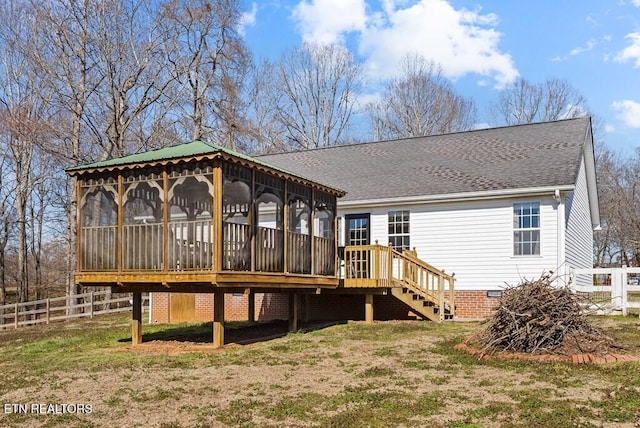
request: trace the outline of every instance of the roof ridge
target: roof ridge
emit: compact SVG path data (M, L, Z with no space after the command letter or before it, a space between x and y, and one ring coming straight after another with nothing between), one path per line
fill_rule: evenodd
M495 126L487 128L481 128L475 129L422 136L415 136L393 139L360 142L356 143L340 144L309 149L276 152L253 155L253 157L263 157L302 152L313 152L346 147L365 146L386 143L390 143L404 141L410 141L420 139L424 139L437 138L477 132L482 132L522 127L547 125L556 123L590 119L589 115L579 117L560 119L550 121L536 122L508 125Z

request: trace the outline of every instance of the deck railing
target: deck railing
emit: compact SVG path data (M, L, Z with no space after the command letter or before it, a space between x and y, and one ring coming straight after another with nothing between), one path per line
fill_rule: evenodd
M251 270L251 249L250 243L251 227L246 224L233 223L229 222L224 222L223 259L223 270L246 271Z
M391 287L392 274L390 274L391 258L391 248L378 245L362 245L360 246L346 246L344 252L344 279L345 287Z
M192 221L169 222L169 229L170 242L169 249L169 269L178 271L187 270L211 270L213 266L213 220L196 220Z
M283 272L283 244L284 234L282 230L264 227L257 227L256 255L256 270L262 272Z
M289 231L287 235L287 268L288 272L292 273L311 274L311 263L310 236L307 234L303 234Z
M320 237L314 237L314 254L315 274L322 275L334 275L336 263L335 256L335 241L332 239Z
M344 257L341 261L341 274L345 287L366 288L397 287L404 287L444 308L454 308L454 276L434 267L423 261L409 251L401 252L395 250L390 246L375 245L347 246L344 250Z
M117 235L117 226L100 226L96 227L82 227L80 233L80 240L82 247L80 250L80 265L82 270L89 271L115 271L117 268L116 245Z
M150 224L135 224L123 226L123 256L124 254L123 267L124 270L144 271L162 269L163 227L163 223L152 223Z

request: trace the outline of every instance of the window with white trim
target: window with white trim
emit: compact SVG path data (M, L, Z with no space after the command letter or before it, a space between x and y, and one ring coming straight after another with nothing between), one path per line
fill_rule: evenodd
M410 249L409 218L409 210L403 210L401 211L392 211L388 212L388 233L389 241L394 249L398 251L402 251L402 249Z
M539 202L528 202L526 203L517 203L513 204L513 216L514 256L527 256L540 255L540 206Z

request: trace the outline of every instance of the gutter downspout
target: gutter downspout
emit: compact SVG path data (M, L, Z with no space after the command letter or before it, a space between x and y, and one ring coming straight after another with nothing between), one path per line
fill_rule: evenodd
M556 241L557 245L556 276L560 282L561 285L566 285L568 282L568 278L566 270L566 230L565 195L561 194L560 189L555 189L554 198L557 204L557 234Z

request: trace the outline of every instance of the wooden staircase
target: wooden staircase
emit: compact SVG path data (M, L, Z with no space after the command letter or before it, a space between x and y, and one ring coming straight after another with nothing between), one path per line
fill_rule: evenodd
M455 314L454 289L454 276L432 266L417 257L415 250L396 251L391 247L376 245L354 246L345 247L344 260L345 264L344 277L344 286L362 288L388 288L392 295L407 305L420 317L438 322L453 318Z

